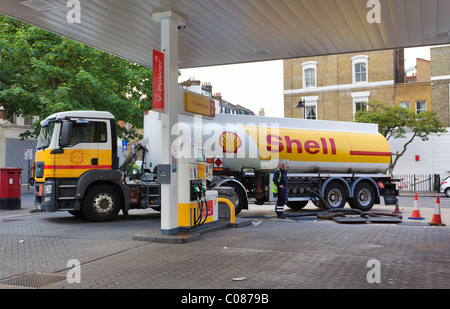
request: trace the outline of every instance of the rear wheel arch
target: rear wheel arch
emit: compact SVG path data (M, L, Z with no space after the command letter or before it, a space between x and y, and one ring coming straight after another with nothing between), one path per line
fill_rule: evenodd
M212 182L212 189L213 191L215 187L228 187L226 186L232 187L236 190L235 191L236 198L239 198L239 202L238 205L235 205L235 213L236 215L240 213L243 209L248 209L248 198L246 189L243 184L238 181L234 179L221 179Z

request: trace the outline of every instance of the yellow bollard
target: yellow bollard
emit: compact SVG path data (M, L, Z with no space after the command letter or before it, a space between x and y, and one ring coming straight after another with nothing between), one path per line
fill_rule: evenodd
M235 211L234 206L231 202L231 201L225 198L218 198L218 202L220 203L221 202L225 203L229 206L230 210L230 221L231 223L235 223Z

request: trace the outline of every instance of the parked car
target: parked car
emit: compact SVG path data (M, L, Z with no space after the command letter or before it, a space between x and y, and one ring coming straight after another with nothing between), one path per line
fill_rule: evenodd
M444 192L447 197L450 197L450 176L446 178L441 182L440 192Z

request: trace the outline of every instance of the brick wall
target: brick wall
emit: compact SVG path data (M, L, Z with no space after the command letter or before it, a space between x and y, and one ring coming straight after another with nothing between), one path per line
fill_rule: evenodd
M431 88L432 100L432 109L437 112L437 116L444 125L448 127L450 126L450 113L449 106L450 102L449 98L450 70L450 47L446 46L447 47L434 47L430 49L431 61L431 74L432 84Z
M353 85L353 66L352 59L354 56L363 55L368 56L368 83L391 81L396 81L396 65L395 50L380 51L334 55L284 60L284 90L293 90L302 93L290 94L285 94L284 109L286 117L303 118L303 110L295 108L302 97L309 96L318 96L317 109L318 119L340 121L353 121L353 116L354 108L351 93L356 92L370 91L370 99L377 99L390 105L394 104L394 85L376 87L364 85L359 86ZM317 78L316 85L318 89L303 89L303 71L302 64L311 61L317 62ZM336 86L344 86L345 89L336 89Z

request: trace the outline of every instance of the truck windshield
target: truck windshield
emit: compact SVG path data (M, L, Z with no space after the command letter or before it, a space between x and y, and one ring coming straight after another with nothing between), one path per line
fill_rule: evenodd
M48 148L51 142L52 136L54 131L55 123L50 121L47 125L42 127L41 130L40 134L38 138L37 149L40 150Z

